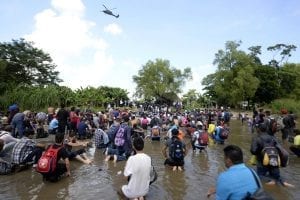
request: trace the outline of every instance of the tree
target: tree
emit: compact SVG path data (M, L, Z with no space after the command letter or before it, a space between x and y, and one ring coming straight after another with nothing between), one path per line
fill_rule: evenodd
M282 68L281 67L279 71L280 87L281 91L280 92L280 97L290 98L298 100L300 99L300 64L288 63L286 64L284 64Z
M52 60L49 54L46 53L42 50L34 47L32 42L28 42L23 39L18 40L14 40L10 43L0 43L0 69L1 73L0 88L0 93L3 93L9 86L22 84L25 85L31 85L40 86L45 85L56 84L61 81L58 77L59 72L55 70L56 65L52 63Z
M206 107L209 106L209 102L210 103L207 98L199 93L194 89L190 89L187 93L183 95L182 100L182 102L184 106L184 108L189 110L193 109L197 109L202 107Z
M170 67L170 61L161 59L157 59L154 61L149 61L143 66L141 70L139 70L138 75L133 76L133 81L137 84L136 91L136 97L142 97L148 100L153 100L153 98L160 103L166 103L169 105L174 101L176 101L177 95L182 92L182 88L187 80L193 79L192 78L191 68L186 68L182 71L178 69Z
M259 60L255 59L256 56L259 52L259 47L253 48L251 56L245 53L245 52L237 49L241 45L241 41L236 42L234 41L228 41L225 45L225 50L219 50L215 57L213 64L217 65L217 71L213 74L209 75L203 79L202 84L205 85L206 97L208 93L218 104L227 105L236 105L241 101L250 100L254 95L260 81L254 76L254 71L256 64Z
M267 50L273 52L273 57L271 61L270 60L269 65L275 67L275 68L279 68L280 64L281 66L282 64L285 59L285 63L287 63L289 57L291 57L291 51L296 51L296 48L298 48L294 45L280 44L276 44L276 45L268 47ZM280 52L281 57L279 61L278 62L275 58L278 54Z
M247 49L251 52L249 54L252 59L254 59L254 62L258 65L262 65L262 63L259 57L257 56L260 55L261 55L261 46L252 46Z

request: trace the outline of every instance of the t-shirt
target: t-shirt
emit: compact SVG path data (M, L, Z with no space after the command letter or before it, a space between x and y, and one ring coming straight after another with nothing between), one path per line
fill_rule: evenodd
M239 200L246 196L247 192L254 193L258 187L256 183L255 179L253 175L248 167L246 167L244 163L240 164L237 164L232 166L227 170L219 175L217 180L216 193L216 200L225 200L229 199L234 200Z
M124 170L124 175L127 176L131 176L128 185L123 185L122 188L123 193L129 198L135 198L139 197L144 196L148 193L149 189L150 178L151 164L151 158L146 154L142 153L138 153L138 154L129 157Z
M82 121L78 124L78 131L79 135L85 134L87 129L88 129L88 127L86 123Z
M53 118L50 123L48 129L51 130L58 128L58 120L55 118Z

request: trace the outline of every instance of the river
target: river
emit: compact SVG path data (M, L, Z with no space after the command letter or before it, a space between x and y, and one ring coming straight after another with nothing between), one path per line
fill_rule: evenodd
M71 161L71 176L56 183L43 182L40 174L31 169L7 176L1 176L0 189L0 200L39 200L62 199L71 200L75 199L94 200L94 199L113 200L120 199L115 191L125 183L123 176L117 173L124 169L125 162L119 162L115 164L112 162L104 163L104 156L101 150L95 150L95 148L88 149L88 155L94 158L94 163L91 165L85 165L75 161ZM177 171L173 172L171 169L163 165L164 159L162 155L161 150L164 144L163 142L146 140L145 145L145 152L152 157L153 164L158 174L158 178L150 187L149 193L146 197L147 200L195 200L207 199L206 194L209 188L215 185L218 174L226 169L224 164L223 155L223 151L224 145L215 145L209 146L207 153L193 153L188 144L189 149L185 161L185 168L183 172ZM272 194L277 200L299 199L300 195L299 185L300 175L300 159L291 154L289 167L281 168L281 175L297 187L293 188L286 188L280 185L272 186L264 186L266 190ZM235 144L239 146L243 149L245 163L249 160L251 155L249 151L252 134L248 133L247 125L241 126L241 122L237 120L232 120L230 125L231 131L230 137L225 144ZM213 195L210 199L214 199ZM189 143L187 138L186 143Z

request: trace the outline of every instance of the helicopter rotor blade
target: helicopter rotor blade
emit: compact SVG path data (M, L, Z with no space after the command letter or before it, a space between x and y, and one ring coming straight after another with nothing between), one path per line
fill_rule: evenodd
M103 4L103 6L106 10L108 8Z

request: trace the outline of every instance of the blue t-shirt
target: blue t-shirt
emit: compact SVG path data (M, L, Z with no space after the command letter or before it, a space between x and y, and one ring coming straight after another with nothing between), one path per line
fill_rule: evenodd
M246 167L244 163L240 164L237 164L232 166L227 170L219 175L217 180L216 195L216 200L240 200L244 198L246 196L247 192L254 193L258 188L254 177L252 173L248 167Z
M222 128L219 126L217 126L215 130L214 139L218 142L224 142L224 139L220 138L221 130Z
M52 119L50 123L49 122L49 126L48 129L51 130L58 128L58 121L55 117L54 119Z
M83 135L86 134L86 131L88 128L87 124L85 122L81 121L78 125L78 133L79 135Z

